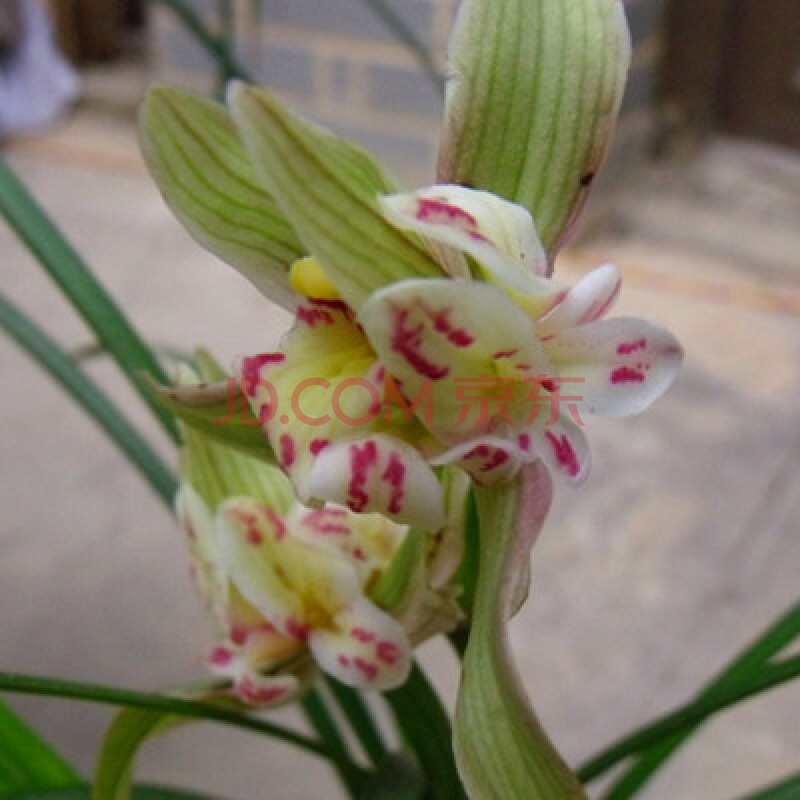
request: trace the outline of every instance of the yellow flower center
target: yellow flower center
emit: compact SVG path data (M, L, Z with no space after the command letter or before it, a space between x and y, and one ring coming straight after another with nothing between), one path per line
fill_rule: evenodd
M306 257L296 261L290 269L289 276L290 284L295 291L307 297L324 300L341 300L340 295L336 287L330 280L317 260L313 257Z

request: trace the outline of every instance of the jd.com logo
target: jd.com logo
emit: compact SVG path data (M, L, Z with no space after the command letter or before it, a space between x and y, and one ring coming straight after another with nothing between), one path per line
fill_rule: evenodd
M289 399L288 408L281 409L277 390L269 381L259 380L248 385L248 394L262 398L257 419L251 418L241 408L239 425L265 425L271 422L282 412L279 418L281 424L288 425L293 419L313 427L328 425L333 418L346 425L363 426L381 417L390 426L400 413L408 421L416 416L428 425L433 417L434 382L427 378L411 402L407 400L392 377L387 375L382 388L365 378L351 377L334 385L324 378L308 378L297 384ZM549 415L544 424L547 428L560 420L562 406L566 406L573 421L582 426L577 404L583 399L581 395L564 395L561 391L563 384L583 383L584 378L552 377L541 375L522 381L483 375L473 378L455 378L451 381L455 396L455 405L460 408L455 424L480 425L495 417L514 425L509 409L511 404L527 403L531 410L524 425L532 425L538 420L545 407L549 407ZM312 387L318 387L326 392L331 389L329 413L311 416L302 410L302 395ZM215 419L214 424L219 426L232 423L236 419L239 388L235 379L228 379L228 403L226 416ZM366 392L360 407L366 410L358 416L354 416L343 408L343 397L347 391L349 400L348 407L353 408L352 392ZM524 398L520 396L525 383L531 387ZM443 386L437 381L437 391L440 399ZM319 393L315 392L315 401L319 402Z

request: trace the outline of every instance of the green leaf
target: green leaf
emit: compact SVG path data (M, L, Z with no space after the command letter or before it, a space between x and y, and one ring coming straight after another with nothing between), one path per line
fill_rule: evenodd
M345 300L357 310L373 291L387 284L408 278L441 276L442 272L428 248L419 237L398 230L384 219L377 201L378 195L392 193L394 188L374 161L359 148L287 110L273 94L238 84L229 93L229 104L253 163L266 188L277 200L287 218L310 251L319 261Z
M0 325L75 401L91 418L95 420L117 446L127 457L170 509L178 486L175 478L148 443L117 408L108 397L60 347L30 319L0 294Z
M382 766L366 781L359 795L359 800L425 800L427 788L426 782L417 765L410 761L408 757L402 754L394 754L384 761Z
M743 797L739 800L800 800L800 772L784 780L770 786L766 788Z
M177 427L172 416L156 402L150 391L147 376L165 384L166 376L154 355L61 232L38 205L33 197L0 157L0 211L17 234L96 335L101 345L114 359L143 400L148 404L174 442L179 442Z
M151 387L161 402L184 423L193 429L208 436L211 440L226 445L271 464L276 464L274 455L261 428L240 388L232 378L222 382L188 387L156 386Z
M50 788L68 788L80 785L82 780L69 764L59 755L34 731L6 705L0 700L0 798L11 798L20 792L31 791L45 787Z
M457 772L452 747L452 738L450 721L439 697L416 662L407 682L399 688L384 694L404 740L414 753L429 783L431 797L435 800L458 800L466 797Z
M133 775L135 758L140 748L147 739L185 722L182 718L160 711L136 709L124 709L116 715L105 736L100 751L97 763L91 800L130 800L132 793L131 780Z
M357 798L361 790L365 777L364 772L356 767L353 761L347 744L339 729L338 725L328 708L325 700L319 692L313 688L304 695L302 702L303 709L309 722L319 737L326 745L334 756L332 765L344 786L352 798Z
M438 169L439 182L452 182L490 191L529 208L541 238L552 257L584 202L606 154L622 96L630 55L630 43L622 5L618 0L464 0L449 52L450 70L445 130Z
M695 704L701 704L718 693L738 684L745 679L757 677L775 656L794 642L800 635L800 603L791 608L780 617L724 668L698 695ZM654 745L625 770L610 788L608 796L630 797L649 781L655 774L688 740L699 726L694 725ZM587 770L593 763L598 764L607 751L603 752L582 769Z
M514 669L507 641L507 622L516 591L516 586L534 540L542 526L551 502L552 487L546 468L539 462L528 467L514 482L476 490L481 527L480 558L471 632L463 662L463 674L456 707L454 739L457 763L469 796L483 800L586 800L582 788L555 750L537 720Z
M170 208L198 242L238 270L266 295L287 308L293 308L295 296L288 283L288 269L295 260L305 255L305 249L273 199L264 189L257 178L235 126L224 106L187 91L175 88L159 87L150 91L140 110L139 129L142 150L152 174Z
M384 764L389 756L389 752L380 730L368 705L357 691L343 684L330 676L325 676L326 685L359 741L365 753L375 767Z
M690 731L713 715L766 691L775 688L800 677L800 656L792 656L768 665L712 692L708 692L698 699L629 734L603 751L578 770L579 778L586 783L605 773L624 759L654 745L670 744L675 735ZM612 790L622 792L621 787Z
M0 672L0 691L41 696L58 697L165 713L192 719L211 721L255 732L274 738L335 763L339 756L319 742L278 724L270 722L212 702L191 700L176 695L136 691L122 688L14 673Z
M153 786L138 786L133 789L132 796L133 800L215 800L208 795L184 790ZM90 787L83 787L74 789L50 790L27 792L9 797L8 800L92 800L92 791Z

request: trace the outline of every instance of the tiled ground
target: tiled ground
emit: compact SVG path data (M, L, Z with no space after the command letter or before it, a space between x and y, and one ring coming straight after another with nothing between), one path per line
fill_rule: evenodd
M796 599L800 561L797 521L800 499L794 474L800 450L800 306L796 281L784 273L766 286L754 268L727 253L720 259L630 232L605 243L600 253L570 253L561 267L568 278L600 258L618 257L628 280L619 312L655 318L675 329L688 351L685 369L672 394L637 420L592 422L595 474L579 493L564 488L534 558L532 599L512 628L524 679L547 726L570 760L579 760L611 737L684 699L772 617ZM170 518L107 442L7 340L0 339L3 397L0 436L0 667L140 687L165 686L198 677L204 626L186 576L181 543ZM238 277L198 249L171 219L138 165L130 134L108 136L84 118L84 129L17 148L12 163L63 226L143 332L154 341L186 346L209 344L227 360L274 340L287 320ZM796 768L800 741L796 720L800 689L792 687L715 721L649 791L649 800L725 800ZM237 800L334 798L324 768L282 747L212 726L193 726L148 749L141 761L141 776L208 789ZM71 347L87 342L86 333L5 227L0 229L0 286ZM88 772L108 711L72 703L29 699L14 702ZM453 696L457 671L445 647L431 646L422 655L449 699ZM136 407L110 365L99 362L91 370L122 404Z

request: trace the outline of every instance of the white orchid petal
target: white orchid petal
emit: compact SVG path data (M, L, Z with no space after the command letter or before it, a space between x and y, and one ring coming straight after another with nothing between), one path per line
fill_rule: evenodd
M399 283L375 293L362 309L360 320L373 346L391 374L396 377L405 395L410 398L430 397L430 404L417 414L428 429L442 441L456 443L490 431L492 419L482 419L480 403L474 399L476 391L511 389L512 381L523 382L508 403L519 405L526 380L551 371L545 351L535 334L534 325L528 315L502 290L487 283L445 280L413 280ZM502 411L496 402L489 411L495 416Z
M577 406L590 412L610 416L623 416L639 413L647 408L671 386L683 358L682 349L673 335L665 329L637 319L619 318L591 323L558 333L546 342L546 348L557 368L560 377L569 379L569 394L582 397Z
M517 440L488 435L476 437L453 447L431 460L434 465L457 465L469 473L478 485L488 485L509 480L514 477L522 465L536 459L532 447L524 448Z
M303 627L304 605L301 597L286 584L276 568L274 550L286 541L289 534L285 521L272 509L250 498L239 497L228 500L218 509L217 522L222 554L232 582L244 598L274 626L284 633L296 635Z
M530 213L524 208L490 193L453 185L436 185L413 193L393 195L380 199L387 219L398 227L419 233L437 242L454 248L471 256L485 269L489 280L524 293L549 290L550 286L548 282L537 277L547 272L547 260Z
M396 521L431 530L439 528L445 521L444 503L441 488L433 472L416 448L400 440L385 434L376 434L369 437L336 442L321 452L317 458L309 479L310 491L314 496L346 506L356 512L379 512Z
M554 474L559 474L575 485L581 484L588 476L591 464L591 456L587 439L581 427L568 420L561 420L541 430L537 430L532 433L536 453Z
M398 622L367 599L363 597L333 616L333 629L315 629L310 635L309 646L315 659L322 669L342 682L355 688L385 691L401 685L407 678L410 667L410 648L406 635Z
M193 583L214 619L223 626L228 616L229 594L228 581L217 543L214 519L205 502L196 490L190 484L183 484L176 495L175 508L180 527L186 536L190 558L190 570Z
M540 336L546 336L602 318L610 309L618 296L621 284L621 276L617 267L612 264L607 264L593 270L585 276L574 286L565 292L561 300L547 313L537 321L537 331Z
M354 320L348 307L337 301L305 300L298 309L298 323L286 339L281 351L247 357L241 363L242 388L249 400L253 412L259 419L281 466L289 477L301 502L309 502L314 497L307 483L318 454L336 440L371 429L373 421L380 415L384 387L380 368L365 336Z

